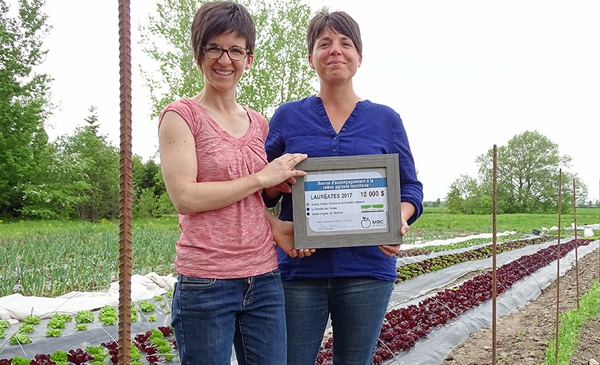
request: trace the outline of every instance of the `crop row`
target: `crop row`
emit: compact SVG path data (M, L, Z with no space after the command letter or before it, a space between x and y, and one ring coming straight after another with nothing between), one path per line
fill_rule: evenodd
M477 245L486 244L490 242L490 238L484 237L477 237L448 244L441 244L429 245L418 248L412 248L400 250L399 257L411 256L428 254L435 252L447 251L464 248L470 248ZM503 234L497 235L496 242L499 243L505 242L514 241L530 236L528 235L513 233ZM406 247L411 247L411 245L407 243Z
M443 290L415 305L393 310L386 314L373 360L373 364L380 364L384 361L392 358L401 351L406 351L413 347L418 340L425 337L432 329L445 324L470 309L492 298L492 275L491 270L462 283L455 287ZM524 256L500 267L497 271L497 291L499 295L519 280L545 266L557 258L557 244L540 250L534 254ZM333 357L332 346L334 338L330 337L321 348L317 360L317 364L330 365ZM561 258L576 247L589 244L593 240L573 240L560 245L560 254Z
M492 245L487 245L479 248L463 252L437 256L414 263L404 265L397 267L397 277L396 284L413 278L419 275L439 270L459 263L483 259L493 256L493 249ZM512 250L522 248L528 246L547 242L555 238L551 236L542 236L538 237L507 242L496 246L496 253L498 254Z
M33 342L29 336L36 333L46 332L45 337L61 337L63 330L70 328L76 332L88 331L88 325L94 328L109 326L116 326L118 322L118 312L116 308L106 305L96 312L82 310L73 315L62 313L55 313L47 322L44 329L40 317L32 315L24 318L20 326L16 329L6 320L0 320L0 339L6 338L6 342L0 345L0 351L6 346L17 346L25 351L29 351L25 346ZM131 313L131 322L135 323L142 319L143 323L137 328L150 328L145 332L136 334L132 339L131 346L131 365L156 364L166 361L171 361L177 357L177 346L173 333L173 328L169 326L160 326L151 328L151 323L155 323L160 310L169 313L168 304L168 297L155 296L153 301L144 300L132 304ZM0 357L0 365L49 365L90 364L97 365L109 363L117 364L119 345L107 331L103 331L108 340L98 344L90 345L83 348L74 348L67 351L64 347L60 347L60 338L56 340L56 351L50 354L38 353L31 359L19 356L8 359ZM74 342L70 339L70 343L81 343L78 341ZM67 323L75 321L73 325ZM42 344L41 348L48 347ZM71 333L71 338L76 337Z
M76 365L93 364L106 364L108 360L113 364L118 364L119 344L115 341L102 342L99 346L88 346L84 349L79 348L66 351L58 350L51 354L37 354L31 359L16 356L10 359L0 359L0 365L65 365L72 364ZM132 365L157 364L164 362L162 361L170 362L177 357L176 353L177 345L175 340L172 335L174 329L169 326L159 326L158 329L152 329L145 332L135 335L133 340L130 344L130 356Z
M88 229L64 234L38 235L0 241L0 256L7 260L0 260L0 297L18 292L26 296L44 296L55 297L74 291L105 291L118 276L119 250L119 232ZM172 265L175 254L174 244L179 236L177 232L146 227L134 229L132 240L132 274L144 275L150 272L155 272L160 275L166 275L174 273Z

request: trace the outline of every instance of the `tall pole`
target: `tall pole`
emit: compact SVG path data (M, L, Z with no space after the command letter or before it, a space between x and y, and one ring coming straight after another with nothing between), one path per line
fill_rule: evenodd
M497 226L496 222L497 218L497 146L493 145L493 171L492 200L493 204L492 221L492 229L493 233L492 246L492 365L497 364L496 347L496 322L497 324L496 316L497 308L496 304L497 298L497 234Z
M119 325L118 338L119 344L118 365L130 365L131 319L131 269L132 257L131 252L132 222L132 160L131 137L131 42L130 17L130 0L119 0L119 44L120 56L119 60L120 70L120 124L121 128L120 139L121 143L120 156L120 228L119 301Z
M577 309L579 309L579 301L580 297L579 290L579 278L578 255L578 247L579 245L577 232L576 205L576 185L574 177L572 181L573 187L573 199L574 229L575 251L575 265L576 287L576 299Z
M558 198L558 234L556 250L557 265L556 272L556 305L555 328L555 363L558 365L559 339L559 317L560 313L559 309L560 297L560 266L561 248L560 244L561 240L561 214L562 192L562 170L559 168Z

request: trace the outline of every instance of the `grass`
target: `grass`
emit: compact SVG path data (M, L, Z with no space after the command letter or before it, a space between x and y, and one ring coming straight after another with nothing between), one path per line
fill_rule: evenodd
M413 227L418 228L440 231L445 230L463 230L469 232L489 233L492 232L492 215L471 215L449 214L444 207L426 207L422 216L414 223ZM498 232L506 231L529 232L533 229L549 228L554 226L558 226L558 214L501 214L497 215L496 226ZM598 208L578 208L575 214L561 214L561 224L562 228L570 227L576 217L578 226L589 224L598 223L600 219L600 214Z
M10 239L22 238L40 235L49 235L80 232L101 232L105 231L114 232L119 230L119 222L102 219L98 222L94 222L65 220L28 220L4 221L0 219L0 243ZM133 228L141 229L147 227L160 231L179 231L177 216L164 216L166 217L151 219L138 219L133 221Z
M493 215L471 215L449 214L444 207L426 207L423 214L411 227L410 231L404 239L404 243L413 243L417 241L428 241L442 239L446 239L480 233L493 233ZM558 227L558 214L502 214L496 216L496 232L502 232L513 231L519 233L530 234L535 229ZM561 214L561 229L569 228L576 218L577 226L598 223L600 219L600 214L598 208L578 208L575 214ZM582 237L583 231L578 229L578 235ZM599 234L598 230L594 230L595 235Z
M556 345L555 341L547 341L548 347L543 365L557 364L569 364L569 359L574 353L578 343L580 328L588 321L600 319L600 281L596 280L585 295L580 299L579 308L560 314L558 331L559 335L558 340L559 351L558 356L558 363L556 360Z

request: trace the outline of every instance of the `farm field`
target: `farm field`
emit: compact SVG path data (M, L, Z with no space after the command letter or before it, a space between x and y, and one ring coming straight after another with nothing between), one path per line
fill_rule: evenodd
M73 290L106 291L114 281L118 247L118 223L80 224L76 222L0 222L0 245L7 260L0 275L5 293L0 294L0 299L16 289L26 295L41 295L46 298L60 295ZM553 340L556 293L555 282L547 287L538 284L541 294L512 314L504 315L498 320L497 357L499 364L543 364L549 342ZM448 215L437 209L429 209L412 228L405 240L405 247L423 251L429 245L443 246L441 252L413 253L416 260L426 262L428 257L436 256L440 258L463 251L478 252L491 242L491 217ZM142 276L151 273L172 275L173 243L177 236L177 219L171 218L134 222L134 274ZM472 328L470 336L435 363L447 365L462 364L491 364L491 330L484 326L480 329ZM455 269L438 265L436 273L430 272L397 284L398 292L408 291L417 292L410 286L419 280L430 283L432 293L456 285L490 268L484 256L473 259L476 264L464 263L451 266L468 268L457 279L435 288L437 281ZM500 217L498 219L498 232L513 231L498 236L499 242L519 241L524 237L532 237L531 230L552 227L553 217ZM592 238L586 241L590 247L580 259L578 275L580 296L584 295L598 279L599 266L597 234L597 227ZM580 330L581 336L577 349L568 364L587 364L590 358L600 359L600 354L594 354L600 343L599 317ZM143 329L143 324L155 329L168 323L168 294L163 292L152 300L162 308L148 314L139 313L140 321L131 328ZM560 311L565 312L576 307L575 270L565 266L565 274L560 281L561 296ZM14 262L18 260L36 276L55 278L43 283L12 283L6 272L15 272ZM527 247L511 247L500 262L508 262L519 256L553 246L557 242L533 242ZM411 350L397 352L393 358L379 362L387 365L412 363L405 353L421 351L417 343ZM592 209L577 215L577 225L597 222L598 210ZM427 343L444 332L444 326L452 331L453 321L433 329L422 342ZM9 345L7 337L0 340L0 361L6 357L2 354L15 354L15 345ZM46 343L59 343L66 338L42 339L44 330L38 330L37 338ZM564 231L563 245L571 241L573 232ZM573 218L563 217L563 227L569 227ZM406 249L407 257L399 258L399 263L412 261ZM402 299L403 293L395 297L390 309ZM60 266L74 267L72 271L55 269ZM408 293L418 300L422 300L420 294ZM578 237L583 238L583 230L578 230ZM551 231L547 238L556 241ZM481 238L469 239L479 233ZM154 321L148 321L149 316L155 316ZM176 358L167 363L177 364ZM116 330L114 324L107 332ZM52 260L56 260L63 265L56 265ZM53 271L42 271L53 266ZM468 323L459 317L456 321ZM331 364L325 359L322 364Z
M545 362L548 345L546 341L554 342L554 338L556 302L556 283L552 283L536 300L521 308L518 312L498 319L496 327L497 364L515 364L523 365L554 364L554 362ZM491 327L486 327L470 335L466 341L454 348L440 365L486 365L491 364L491 354L492 334ZM579 332L577 344L568 363L562 362L560 364L579 365L588 365L591 358L600 361L600 316L595 319L588 321ZM576 309L577 292L575 272L573 268L567 272L565 276L561 277L559 284L560 292L560 313ZM594 279L598 287L598 254L591 254L582 258L579 264L580 270L578 276L580 293L587 293Z

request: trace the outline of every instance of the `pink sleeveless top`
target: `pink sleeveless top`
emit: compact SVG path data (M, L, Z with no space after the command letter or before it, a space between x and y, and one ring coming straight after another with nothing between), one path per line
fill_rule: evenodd
M258 275L277 269L277 256L270 226L265 216L261 190L242 200L220 209L178 216L181 234L176 244L175 270L184 275L207 278L225 279L246 277ZM250 120L250 128L243 137L236 139L220 127L199 104L189 99L182 99L166 106L160 115L159 124L167 111L177 112L188 125L195 140L198 165L197 182L233 180L261 170L267 162L264 144L268 131L268 123L263 116L249 108L245 108Z

